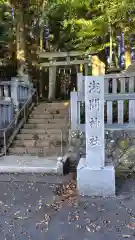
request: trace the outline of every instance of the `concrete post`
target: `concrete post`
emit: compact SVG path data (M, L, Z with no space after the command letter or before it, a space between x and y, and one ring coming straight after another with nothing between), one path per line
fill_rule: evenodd
M8 101L12 100L11 99L9 96L9 87L6 83L4 86L4 99Z
M18 88L19 84L18 78L15 78L15 77L11 79L11 98L14 104L15 108L15 112L17 112L19 109L18 92Z
M55 99L55 95L56 83L56 66L52 66L50 67L49 68L49 94L48 99L51 100Z
M2 86L0 84L0 99L4 98L3 97L3 95Z
M77 92L78 92L82 95L84 95L84 77L82 73L78 73L77 76Z
M70 98L71 107L70 105L71 115L70 113L71 119L71 130L77 130L78 117L77 104L77 92L71 92L70 95L71 93Z
M84 63L85 75L86 76L88 76L88 63L86 63L85 65ZM87 58L84 59L87 60Z

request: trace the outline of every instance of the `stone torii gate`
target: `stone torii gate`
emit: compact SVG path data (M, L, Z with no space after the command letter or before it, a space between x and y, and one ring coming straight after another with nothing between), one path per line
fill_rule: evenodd
M49 100L53 100L55 94L56 76L56 68L59 67L74 66L72 65L76 66L77 72L78 74L80 67L80 65L84 65L85 73L85 75L88 75L88 63L90 63L90 61L88 57L84 52L73 51L71 52L41 52L38 54L40 63L40 68L49 68L49 93L48 98Z

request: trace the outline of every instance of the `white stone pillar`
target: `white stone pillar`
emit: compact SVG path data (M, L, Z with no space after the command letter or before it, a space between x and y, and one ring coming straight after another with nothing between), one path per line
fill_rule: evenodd
M115 196L115 172L114 168L111 164L109 165L105 165L105 155L104 132L104 76L97 77L87 76L85 78L85 117L86 121L85 125L86 137L86 158L80 160L77 169L77 184L80 195L95 196Z
M71 113L70 111L71 123L71 130L72 130L76 131L78 128L78 118L77 103L77 98L78 100L77 92L71 92L70 95L70 109Z
M77 76L77 92L78 92L82 95L84 95L85 89L84 81L84 77L82 73L78 73Z
M84 68L85 76L89 75L88 74L88 63L86 63L84 64ZM89 59L87 58L83 59L87 61Z
M22 79L24 82L25 83L28 85L32 84L30 82L30 76L27 74L23 74Z
M11 99L9 96L9 88L8 84L5 84L4 87L4 99L8 101L12 100Z
M15 108L15 112L17 112L19 109L18 92L18 84L19 86L18 78L15 78L15 77L11 79L11 98L14 104Z
M48 99L51 100L55 99L55 95L56 83L56 66L52 66L50 67L49 68L49 94Z
M4 98L3 97L3 95L2 86L0 84L0 99Z
M86 133L86 161L88 166L91 167L104 167L104 157L105 159L104 152L104 78L102 77L86 77L85 80L85 109L86 129L85 127ZM103 83L103 88L102 86Z

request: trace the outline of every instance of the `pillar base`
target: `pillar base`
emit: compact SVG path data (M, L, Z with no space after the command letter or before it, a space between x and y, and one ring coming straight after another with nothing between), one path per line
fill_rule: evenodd
M96 167L90 168L90 167L86 165L86 160L85 158L81 158L78 165L77 170L77 186L79 194L83 196L95 196L110 197L114 197L115 195L115 170L113 166L113 165L106 166L103 168L94 168Z

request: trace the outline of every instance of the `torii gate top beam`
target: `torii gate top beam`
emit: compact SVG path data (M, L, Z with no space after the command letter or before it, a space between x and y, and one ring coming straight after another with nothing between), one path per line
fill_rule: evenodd
M86 64L90 63L89 62L88 56L85 53L76 51L71 51L73 52L41 52L38 54L41 61L44 59L49 60L41 63L40 62L40 66L43 67L60 66L68 66L73 65ZM65 60L60 61L59 58L65 58ZM77 59L78 58L80 59Z
M73 51L69 52L41 52L37 55L39 55L39 58L49 58L47 59L53 58L68 57L73 57L84 56L88 56L83 52L76 51Z

